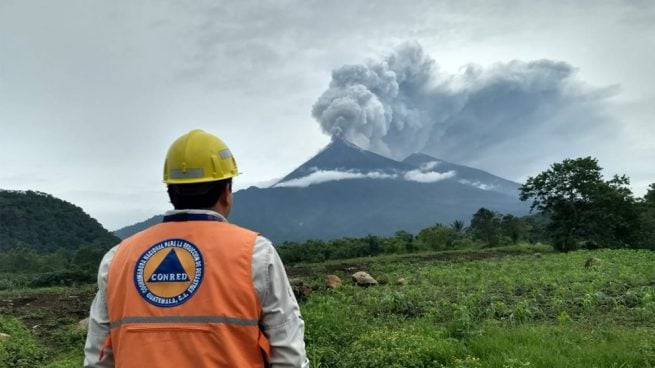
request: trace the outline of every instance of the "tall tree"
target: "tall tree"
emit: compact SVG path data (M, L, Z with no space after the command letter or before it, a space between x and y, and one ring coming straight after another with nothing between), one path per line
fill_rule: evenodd
M644 196L643 201L646 204L650 206L655 207L655 183L651 183L647 192Z
M459 220L455 220L450 224L450 228L453 230L457 233L463 233L465 229L465 225L463 221Z
M638 215L629 185L629 179L624 176L615 176L609 181L603 181L602 170L595 158L585 157L586 158L568 159L554 164L547 170L534 177L530 177L520 189L520 200L533 200L531 208L550 217L549 228L555 247L563 251L574 250L579 242L586 241L603 246L625 246L634 240L634 231Z
M639 204L639 223L640 221L639 238L638 243L640 247L651 249L655 249L655 183L652 183L643 198Z
M440 224L435 224L435 225L425 228L419 232L416 237L419 243L428 249L434 250L447 249L452 247L453 243L459 236L457 232L452 229Z
M514 245L520 241L527 240L531 227L528 222L524 219L514 216L510 214L505 214L507 215L502 216L501 223L502 235L510 239Z
M501 218L499 214L488 209L484 208L480 208L473 216L471 221L470 230L474 238L480 240L489 246L496 246L500 244L502 239L501 228Z

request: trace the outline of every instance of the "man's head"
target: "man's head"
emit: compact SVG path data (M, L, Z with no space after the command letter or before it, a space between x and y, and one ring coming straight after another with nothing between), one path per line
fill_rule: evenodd
M232 178L238 174L236 162L230 151L223 141L217 137L200 130L193 130L179 138L171 145L167 154L164 169L164 181L168 186L169 199L176 209L211 209L225 216L229 214L232 204Z

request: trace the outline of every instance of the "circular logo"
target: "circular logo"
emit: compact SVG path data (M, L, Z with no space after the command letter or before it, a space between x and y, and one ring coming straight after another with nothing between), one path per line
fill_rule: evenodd
M183 239L168 239L154 245L144 252L137 261L134 271L134 280L137 291L149 303L159 307L172 307L182 304L191 298L202 282L204 265L202 255L195 245Z

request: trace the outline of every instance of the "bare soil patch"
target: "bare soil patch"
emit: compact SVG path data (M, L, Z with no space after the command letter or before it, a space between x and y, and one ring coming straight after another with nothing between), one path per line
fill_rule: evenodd
M464 262L506 257L511 256L528 256L530 254L520 250L505 250L501 251L493 250L472 250L470 251L459 251L443 252L428 254L413 254L403 255L398 257L399 261L414 263L453 262ZM329 274L335 273L337 271L341 271L347 274L352 274L358 271L368 271L370 267L371 263L367 262L362 262L362 259L358 259L356 263L345 263L327 264L322 267L322 271ZM297 266L287 266L287 273L290 278L309 276L316 272L316 268L304 265Z
M21 320L27 327L31 329L40 337L45 337L57 327L66 324L73 324L87 317L92 300L96 292L87 290L78 292L73 290L65 293L30 293L25 295L9 296L3 296L0 300L0 314L11 315Z

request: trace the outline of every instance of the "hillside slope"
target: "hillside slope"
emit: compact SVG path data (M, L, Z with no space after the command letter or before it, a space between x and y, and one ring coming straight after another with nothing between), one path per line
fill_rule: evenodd
M346 236L390 235L399 230L404 230L415 233L428 226L438 223L447 224L455 220L468 221L481 206L504 213L526 214L527 210L524 204L512 197L500 193L488 191L446 180L434 183L421 183L396 180L377 180L372 183L370 179L354 179L346 181L333 181L309 186L305 188L286 187L261 189L254 187L234 193L235 203L229 221L256 230L275 241L302 241L308 239L333 239Z
M94 219L87 214L80 208L72 204L45 193L32 191L14 191L0 190L0 252L15 247L26 247L42 252L49 252L60 248L72 250L76 249L83 245L90 245L109 246L116 243L120 240L105 229Z

